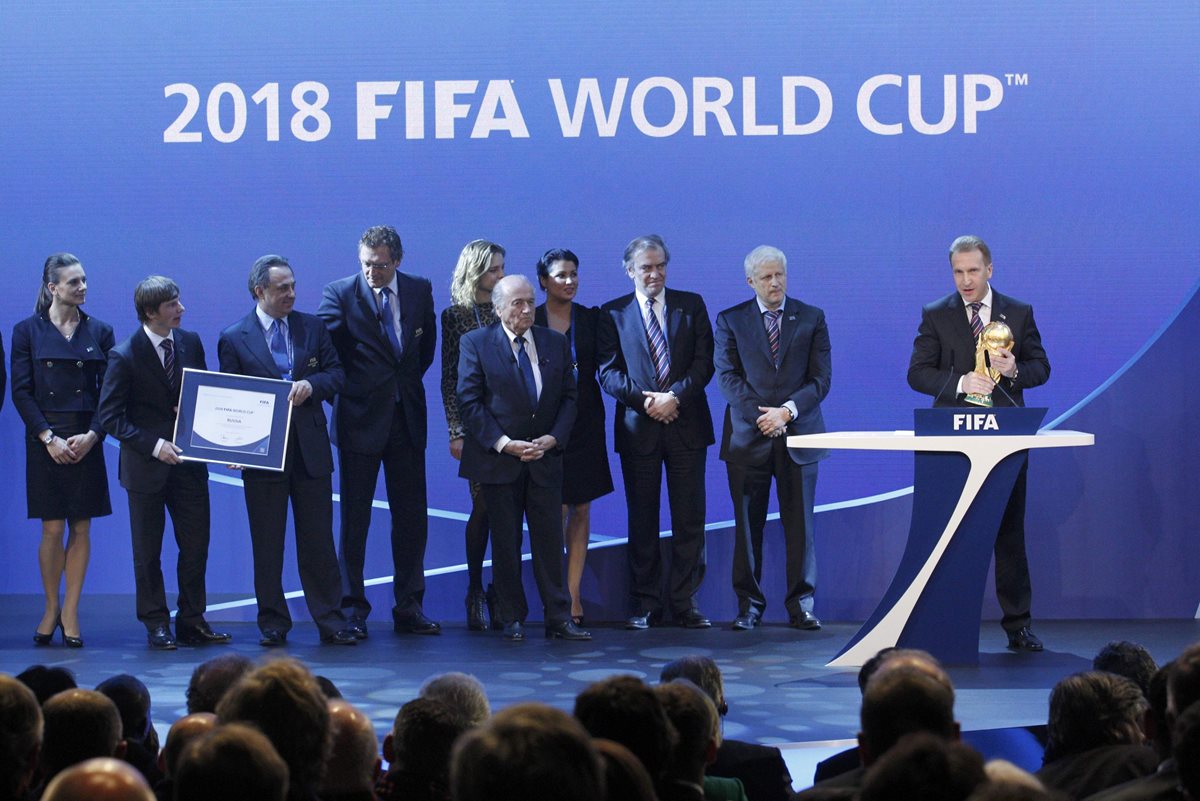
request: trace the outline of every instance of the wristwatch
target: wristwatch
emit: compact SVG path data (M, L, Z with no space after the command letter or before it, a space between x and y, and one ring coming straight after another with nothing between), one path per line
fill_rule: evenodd
M41 440L44 445L48 445L55 439L55 435L52 430L48 430L45 436Z

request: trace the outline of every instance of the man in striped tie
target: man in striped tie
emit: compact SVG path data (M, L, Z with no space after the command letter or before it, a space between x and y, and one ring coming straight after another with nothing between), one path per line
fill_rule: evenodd
M991 394L995 406L1024 406L1023 390L1042 385L1049 379L1050 367L1030 305L995 291L989 286L993 271L990 248L977 236L961 236L953 242L948 253L956 292L924 306L910 361L907 381L914 390L934 397L934 407L961 407L964 393ZM1041 651L1044 645L1031 630L1031 586L1025 548L1024 520L1027 461L1021 468L1003 515L995 544L995 583L1010 650ZM1000 382L974 372L976 341L984 326L991 321L1005 322L1013 333L1014 346L991 358L991 368L1000 372Z
M715 441L705 389L713 374L713 331L703 299L697 294L665 289L669 252L662 238L653 234L635 238L624 250L624 269L634 285L634 292L604 304L597 329L597 356L601 386L616 399L614 447L621 459L628 515L628 552L632 609L625 628L640 629L671 619L688 628L710 628L711 622L699 611L695 597L705 572L705 468L707 447ZM662 561L659 548L661 483L665 468L671 519L671 562L664 600Z
M739 606L733 630L750 630L758 626L767 604L762 582L762 544L772 478L775 482L785 543L787 592L783 602L791 627L816 631L822 626L813 612L816 570L813 542L813 507L818 461L827 455L827 450L788 450L785 436L825 432L821 404L832 383L830 341L823 310L787 296L787 258L779 249L764 245L753 249L744 260L745 278L755 297L722 312L717 316L715 362L718 383L726 402L720 457L726 464L735 520L733 583Z

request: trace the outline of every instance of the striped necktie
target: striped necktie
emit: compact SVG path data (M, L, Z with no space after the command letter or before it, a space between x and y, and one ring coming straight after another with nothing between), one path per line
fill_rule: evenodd
M166 375L170 384L174 385L175 381L175 359L172 340L168 338L161 341L160 346L163 351L163 364Z
M973 336L978 339L984 327L979 312L983 305L983 302L973 302L969 304L972 314L970 323Z
M779 321L782 313L782 309L768 310L764 312L766 320L766 327L771 354L773 363L778 365L780 344L780 326Z
M646 322L647 336L659 391L666 391L669 387L670 359L664 334L654 310L655 298L647 298L646 303L647 313Z

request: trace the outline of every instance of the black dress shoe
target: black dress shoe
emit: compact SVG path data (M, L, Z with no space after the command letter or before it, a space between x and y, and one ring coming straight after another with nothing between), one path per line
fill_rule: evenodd
M628 630L645 630L651 627L651 617L649 613L640 613L630 617L626 620L624 628Z
M394 632L399 633L406 633L428 635L439 635L442 631L439 623L428 618L421 611L402 618L394 618Z
M365 619L357 617L350 617L347 622L347 626L346 630L352 633L357 640L363 640L368 638L368 632Z
M592 637L591 633L579 627L573 621L569 620L555 625L547 625L545 635L547 639L562 639L570 641L590 641Z
M522 623L518 621L514 621L504 625L503 630L503 638L510 641L523 641L525 637Z
M760 616L752 612L748 612L743 614L739 614L732 623L731 628L736 631L742 631L751 630L758 626L760 622Z
M791 616L789 620L789 626L797 629L813 631L821 629L821 622L812 612L803 610L797 614Z
M177 646L176 641L171 632L169 626L163 624L156 627L148 632L148 643L151 648L157 650L175 650Z
M488 627L488 620L486 611L487 599L482 589L477 588L468 592L465 602L466 606L468 629L472 631L485 631Z
M706 617L697 609L691 609L678 616L678 622L682 627L692 629L703 629L712 627L711 621Z
M1031 630L1028 625L1014 632L1008 632L1008 643L1007 648L1011 650L1018 651L1040 652L1044 650L1044 646L1042 642Z
M177 626L177 639L180 644L189 645L221 644L230 642L232 638L230 633L221 633L213 631L207 623L203 621L195 626Z
M349 629L342 629L331 635L326 635L321 637L321 643L329 645L348 645L352 646L357 645L358 639L354 632Z
M259 645L265 647L280 647L286 645L286 633L276 629L263 630L259 641Z

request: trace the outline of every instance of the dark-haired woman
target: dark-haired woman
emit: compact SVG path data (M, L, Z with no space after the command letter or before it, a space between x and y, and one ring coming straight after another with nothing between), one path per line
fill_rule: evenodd
M600 387L597 381L596 332L599 316L598 309L573 302L578 290L578 257L568 249L553 249L545 253L537 265L539 282L546 295L546 302L535 310L535 324L549 327L565 335L569 340L577 381L577 416L564 454L563 477L563 501L564 535L567 553L567 583L571 601L571 617L578 626L583 623L581 584L590 533L590 502L613 491L605 434L605 413Z
M45 593L45 612L33 638L37 645L50 645L55 629L61 628L65 645L81 648L78 607L90 552L90 519L111 514L106 470L101 445L104 434L95 415L109 350L114 346L113 328L81 311L87 292L87 278L82 264L71 254L57 253L46 259L34 314L13 327L11 366L12 400L26 427L27 517L43 521L38 560Z

